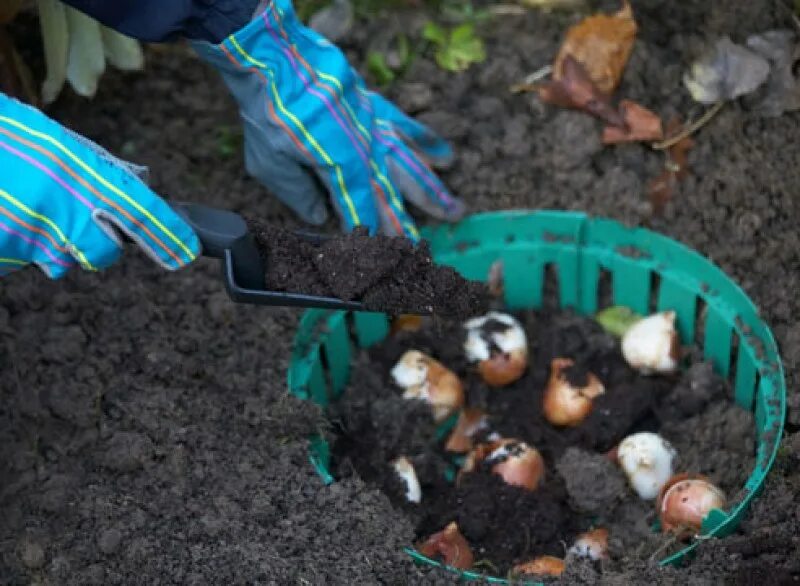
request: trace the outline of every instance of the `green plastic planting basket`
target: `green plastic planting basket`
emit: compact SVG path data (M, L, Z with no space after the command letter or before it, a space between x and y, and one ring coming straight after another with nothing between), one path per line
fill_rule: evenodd
M698 342L718 373L729 378L735 390L735 402L755 413L756 465L746 483L727 510L712 510L702 525L702 537L722 537L734 531L748 507L762 487L777 452L785 418L785 383L782 365L772 333L760 317L752 301L722 270L698 253L669 238L641 228L629 228L609 219L590 217L581 213L554 211L513 211L475 215L456 225L441 226L425 232L437 262L451 266L470 279L485 280L493 261L503 260L505 306L511 310L541 307L548 266L555 267L560 305L590 316L599 310L600 283L605 272L610 278L612 305L624 305L641 314L670 309L676 311L678 328L684 344ZM384 314L312 310L305 312L297 332L288 375L288 387L293 394L325 406L342 394L348 382L354 347L366 347L380 342L389 334L389 320ZM326 483L331 482L329 445L317 437L311 441L310 459ZM508 580L449 568L408 548L407 553L418 561L457 572L467 579L481 579L500 584ZM703 540L699 539L660 563L675 564L686 558Z

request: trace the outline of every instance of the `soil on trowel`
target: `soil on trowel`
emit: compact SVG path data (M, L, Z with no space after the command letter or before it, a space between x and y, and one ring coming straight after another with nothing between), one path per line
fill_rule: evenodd
M485 311L488 303L488 290L485 284L466 280L450 267L438 265L433 261L428 243L423 241L416 245L406 238L369 235L366 227L358 227L350 234L334 236L315 243L283 228L250 219L249 223L265 263L266 287L270 290L334 297L347 301L361 301L368 310L393 314L404 313L436 314L456 318L465 318Z
M517 315L528 336L530 359L527 373L507 388L490 389L463 357L463 329L459 323L425 323L418 331L398 331L381 345L358 356L351 384L331 413L338 433L334 449L337 475L346 478L355 472L371 485L379 487L415 526L418 541L456 520L482 570L503 576L516 564L544 554L562 557L579 533L600 525L610 530L610 564L667 554L680 546L651 528L656 518L653 502L640 500L608 453L626 436L637 431L657 431L667 438L679 452L675 470L706 474L734 500L753 466L753 416L733 403L727 383L715 374L709 363L697 362L682 374L642 377L628 366L621 355L618 340L602 330L595 321L565 311L524 313ZM545 480L534 492L508 485L499 477L479 466L476 472L458 475L459 459L443 449L448 433L436 427L426 403L402 398L402 392L392 382L388 370L407 349L417 349L430 354L458 374L464 383L467 405L487 411L490 424L475 437L480 442L493 432L527 442L541 452L546 464ZM553 358L566 356L576 361L567 376L578 382L592 372L602 380L607 392L596 399L591 414L576 428L557 428L548 423L542 412L542 398ZM406 502L404 486L389 463L402 455L412 460L424 493L420 504Z

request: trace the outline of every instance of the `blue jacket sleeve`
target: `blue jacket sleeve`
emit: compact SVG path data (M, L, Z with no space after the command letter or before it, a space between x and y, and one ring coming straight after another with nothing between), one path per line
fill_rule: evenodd
M251 19L258 4L257 0L62 0L67 4L83 12L108 27L128 36L147 42L156 42L172 40L181 37L196 40L204 40L217 44L231 34L245 26Z

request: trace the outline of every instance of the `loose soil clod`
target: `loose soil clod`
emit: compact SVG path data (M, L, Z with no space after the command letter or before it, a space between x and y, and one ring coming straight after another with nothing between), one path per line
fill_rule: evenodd
M317 246L290 231L252 219L247 220L264 260L266 287L270 290L336 297L348 301L361 301L368 310L390 313L431 313L462 319L484 312L488 306L489 293L486 285L464 279L452 268L434 264L427 242L423 241L416 245L406 238L394 238L381 235L370 236L364 227L357 228L350 234L333 236Z

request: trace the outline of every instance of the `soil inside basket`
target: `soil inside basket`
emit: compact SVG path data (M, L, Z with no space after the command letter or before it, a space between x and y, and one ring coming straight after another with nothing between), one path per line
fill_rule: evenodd
M398 331L383 343L358 355L349 387L332 409L331 415L339 434L334 445L335 474L341 478L356 474L386 493L394 506L408 516L416 528L416 539L423 539L455 520L471 547L479 570L504 577L514 564L545 554L564 557L566 549L579 533L600 525L610 530L610 567L623 558L646 559L655 554L659 560L680 546L652 529L656 518L653 502L642 501L629 488L625 478L606 453L627 435L637 431L659 431L678 451L676 470L708 475L734 502L754 463L753 416L733 403L729 386L705 363L689 358L689 368L675 375L644 377L629 369L619 350L619 341L602 330L593 320L564 311L515 313L525 328L529 341L530 365L522 379L504 389L489 389L462 356L462 325L425 323L418 332ZM437 429L426 404L401 398L402 392L393 384L388 372L404 351L414 348L432 355L463 378L468 406L484 409L490 415L489 431L525 441L539 450L546 461L546 481L533 493L504 483L500 477L481 471L463 476L458 485L453 484L454 458L443 449L447 436ZM557 428L546 422L541 409L543 392L554 357L568 357L576 360L575 377L585 370L596 374L605 385L606 393L595 400L592 412L578 428ZM409 504L404 497L405 488L388 463L403 454L413 461L424 493L420 504Z
M488 289L483 283L466 280L450 267L434 264L427 241L414 245L409 239L383 236L370 237L366 228L357 228L350 234L331 236L317 245L286 229L250 218L249 223L264 261L266 287L270 290L334 297L348 301L361 301L368 310L390 313L432 313L459 318L464 318L484 312L488 303Z

